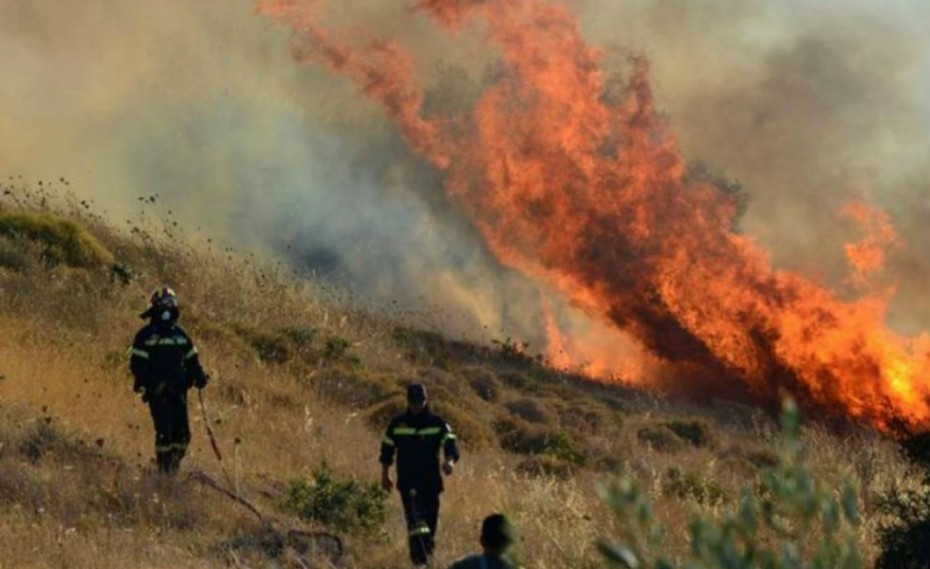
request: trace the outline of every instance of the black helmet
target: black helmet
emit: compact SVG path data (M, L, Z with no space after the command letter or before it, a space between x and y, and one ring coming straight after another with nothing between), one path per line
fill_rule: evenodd
M157 289L153 292L150 298L150 307L139 316L142 318L151 318L167 322L176 320L179 313L177 296L171 287L164 286Z
M407 386L407 402L411 404L424 404L427 400L427 394L425 385L418 383L413 383Z
M504 548L512 544L516 541L516 533L514 527L505 515L499 513L495 513L486 517L482 524L480 538L481 543L488 547L495 548Z

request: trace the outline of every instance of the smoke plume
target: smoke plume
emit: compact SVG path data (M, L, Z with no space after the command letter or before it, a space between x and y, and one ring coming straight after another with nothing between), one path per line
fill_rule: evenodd
M154 195L186 225L225 235L231 243L284 254L300 266L346 284L377 303L434 308L450 331L477 339L519 336L563 365L586 365L591 372L648 380L672 360L703 368L695 377L751 375L757 349L769 357L786 386L800 381L784 357L747 335L744 361L695 355L714 343L685 321L684 335L645 325L648 313L597 311L602 284L573 297L577 283L552 278L556 248L540 255L537 219L489 218L474 194L474 156L461 168L462 142L501 125L464 120L477 104L519 116L525 107L505 108L486 98L489 89L520 91L506 65L508 50L526 50L548 58L555 43L571 39L550 79L589 80L593 69L603 69L605 91L649 123L642 127L667 137L668 145L640 149L663 161L663 184L675 188L692 160L741 183L751 199L743 217L727 202L707 208L709 222L740 227L737 249L766 250L773 267L804 281L805 294L829 301L892 338L922 330L930 319L930 304L920 291L930 272L925 256L930 139L930 60L929 7L917 0L870 2L666 0L539 2L420 2L417 12L408 3L369 1L264 3L314 41L294 43L246 0L194 3L176 0L135 3L0 0L0 173L30 180L68 178L82 197L92 197L116 217L133 216L139 195ZM589 105L542 117L557 133L530 130L496 134L553 137L574 156L596 156L628 139L598 130L617 116ZM506 5L537 8L523 15L532 26L549 26L551 36L494 32L494 10ZM341 69L330 56L329 66L355 81L337 79L323 66L295 66L292 57L320 62L319 45L344 49ZM883 271L870 264L856 285L848 267L857 254L887 259ZM558 207L541 192L518 205L560 220ZM598 168L590 157L568 161L580 181ZM810 400L832 392L834 378L820 375ZM684 218L664 208L669 217L652 220L666 234ZM631 301L641 301L622 270L610 286L627 285ZM845 412L882 422L881 418L847 401ZM644 259L611 258L618 267L647 263ZM882 313L892 284L898 288L888 315ZM546 169L519 173L545 183ZM895 361L921 366L903 353L893 348ZM587 84L575 96L583 102L597 85ZM714 189L696 182L710 201L718 204ZM746 264L754 274L770 260ZM647 99L622 99L631 92L646 93ZM614 223L611 216L579 223ZM490 230L510 220L506 234ZM606 143L589 153L590 139Z

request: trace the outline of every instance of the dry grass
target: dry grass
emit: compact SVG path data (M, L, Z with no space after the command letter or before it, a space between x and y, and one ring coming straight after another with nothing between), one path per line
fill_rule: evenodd
M308 475L325 462L337 475L376 481L379 469L376 459L384 417L402 404L398 396L407 379L425 380L438 407L460 432L466 452L444 495L437 558L440 566L474 549L479 521L492 510L508 512L520 530L524 565L541 569L600 567L593 541L614 530L614 519L596 495L597 484L621 472L633 475L654 499L656 516L672 530L665 547L673 559L687 552L687 521L694 511L719 518L770 459L777 428L764 413L726 402L699 406L585 381L549 370L501 346L472 346L363 312L313 283L294 279L284 267L264 264L245 253L227 251L178 235L173 228L149 224L120 233L92 216L70 218L93 236L133 278L115 278L110 268L64 266L39 262L46 247L25 234L0 240L0 277L0 521L0 567L116 567L301 566L291 551L272 559L258 547L229 549L229 540L258 534L259 526L248 511L190 479L163 480L151 467L152 430L146 407L132 394L124 356L150 288L168 282L180 293L183 323L198 344L213 381L206 391L208 413L225 458L221 466L210 448L195 399L191 403L193 441L183 467L224 481L226 468L236 490L284 527L307 527L276 507L287 480ZM806 430L805 441L815 474L834 483L849 475L862 488L860 543L869 560L875 558L876 497L915 477L892 443L865 432L837 434L816 426ZM387 525L375 536L346 535L346 567L375 568L406 567L400 504L392 495ZM46 440L47 448L33 461L24 441ZM700 499L696 486L718 487L721 500Z

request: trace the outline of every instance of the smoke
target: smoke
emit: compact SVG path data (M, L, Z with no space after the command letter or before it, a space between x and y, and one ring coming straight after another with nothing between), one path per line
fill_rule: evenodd
M441 319L448 331L482 339L499 338L503 330L528 319L519 299L536 293L516 276L500 269L467 223L448 211L435 175L410 153L378 108L358 98L353 87L318 70L294 66L284 33L256 15L251 1L211 2L160 0L145 3L92 0L81 2L0 0L0 176L29 181L68 179L81 198L91 198L117 222L137 217L140 196L158 195L156 205L194 233L198 229L240 247L287 255L297 266L341 282L373 302L401 308L417 308L427 321ZM363 10L334 8L332 22L379 26L431 55L425 64L468 65L452 41L439 42L424 22L412 21L386 2L368 2ZM506 302L501 290L517 291Z
M658 105L668 112L686 156L721 169L747 186L752 200L741 226L765 245L777 265L799 269L835 285L846 276L842 245L856 228L835 213L847 202L858 198L889 212L906 246L895 253L887 270L900 289L890 317L895 327L912 334L930 323L930 303L921 291L930 273L925 254L930 240L924 228L930 220L930 129L930 5L919 0L828 2L805 0L770 2L759 0L674 0L618 2L587 0L578 2L584 28L595 41L645 53L652 59Z
M139 196L153 194L186 225L224 236L234 244L288 254L299 265L345 283L379 302L431 307L450 316L449 330L485 340L506 333L536 341L545 324L538 286L499 266L457 207L446 200L437 173L412 153L378 107L359 96L355 87L312 66L294 66L286 33L254 14L252 1L80 2L0 0L0 176L20 175L29 180L68 178L81 197L92 197L117 219L135 215ZM657 106L667 111L687 157L703 161L744 182L753 199L741 226L773 252L775 262L837 283L845 274L843 244L854 228L835 213L851 197L888 209L905 246L892 260L890 271L901 287L892 320L905 331L923 327L930 319L930 300L924 300L919 286L930 274L923 250L930 240L920 229L930 220L927 181L930 114L928 7L919 0L882 3L738 0L574 0L586 36L599 43L646 55L652 60ZM403 42L417 57L415 72L439 95L426 104L446 111L469 103L496 53L483 47L480 30L466 29L452 39L398 2L346 1L328 3L325 18L336 28L362 29ZM589 331L598 326L557 305L564 328Z

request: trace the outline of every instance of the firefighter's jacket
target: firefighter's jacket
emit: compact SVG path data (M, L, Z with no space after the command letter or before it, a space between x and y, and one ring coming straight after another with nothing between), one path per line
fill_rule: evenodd
M407 412L394 418L389 424L381 445L380 462L389 467L393 462L396 451L398 489L405 494L412 489L424 492L442 492L443 482L440 472L439 452L442 447L446 459L459 460L459 452L455 436L447 423L427 407L421 414Z
M134 339L130 361L130 369L135 379L135 389L142 392L145 398L169 392L177 394L185 393L192 385L202 384L205 380L205 375L199 361L197 350L190 338L178 324L151 323L140 330Z

